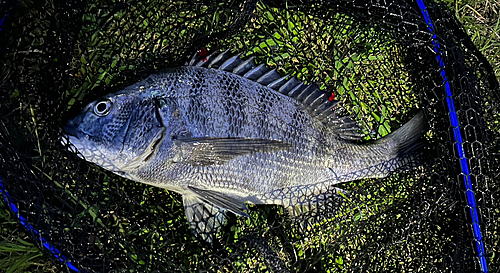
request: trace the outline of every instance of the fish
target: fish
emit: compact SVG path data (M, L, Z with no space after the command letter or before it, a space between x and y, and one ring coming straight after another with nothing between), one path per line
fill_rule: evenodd
M196 55L183 66L169 68L151 75L145 79L116 92L104 96L90 103L64 126L66 143L75 148L81 158L127 179L161 188L181 194L187 219L194 234L203 241L212 243L214 235L226 221L227 213L249 217L247 204L265 205L276 204L291 208L320 202L319 195L327 193L333 185L359 179L385 177L413 158L416 150L423 146L422 138L426 130L424 116L421 111L399 129L380 139L362 144L359 125L349 117L339 114L337 101L333 100L314 83L306 84L291 76L284 76L262 64L257 65L254 57L242 60L239 54L234 55L227 51L203 57Z

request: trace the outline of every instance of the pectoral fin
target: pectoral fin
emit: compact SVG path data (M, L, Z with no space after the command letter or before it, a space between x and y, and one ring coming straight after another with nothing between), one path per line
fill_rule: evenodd
M291 145L277 140L241 138L216 138L205 137L201 138L180 138L176 140L181 150L184 150L186 155L182 160L193 165L212 165L216 164L221 165L227 163L228 161L237 157L256 152L268 152L287 149L291 147Z
M224 210L217 207L209 203L202 201L196 194L188 192L188 193L183 194L183 203L187 219L190 224L193 233L199 238L212 245L215 236L220 230L221 226L225 223L226 218L225 217Z

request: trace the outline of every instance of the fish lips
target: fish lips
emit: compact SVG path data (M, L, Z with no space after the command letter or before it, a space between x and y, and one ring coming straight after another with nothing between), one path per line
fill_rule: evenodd
M63 127L63 128L66 133L65 136L68 138L62 137L60 142L64 145L72 144L67 148L71 151L77 153L77 154L80 158L84 158L84 156L80 153L85 151L84 150L84 141L85 137L89 137L86 134L78 130L74 125L69 124L64 126Z
M77 127L72 124L68 124L62 127L68 136L69 137L73 137L79 139L85 138L86 134L78 130Z
M80 140L86 137L88 135L77 128L79 127L79 126L83 121L85 115L81 113L79 115L72 119L68 120L67 124L63 126L63 128L66 133L68 137L73 138L80 139Z
M85 144L84 139L89 136L77 129L76 125L70 121L67 125L63 126L62 127L65 133L63 137L60 138L61 143L66 146L67 145L68 149L73 152L77 154L80 158L85 159L84 155L81 153L85 152Z

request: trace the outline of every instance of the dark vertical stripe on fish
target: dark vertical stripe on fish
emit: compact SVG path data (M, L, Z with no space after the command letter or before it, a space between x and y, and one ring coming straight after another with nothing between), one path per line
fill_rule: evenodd
M242 132L243 126L242 127L243 122L246 118L245 112L243 108L245 104L241 102L245 100L243 100L243 94L238 91L241 89L239 80L231 81L227 77L223 77L223 80L226 81L227 87L224 93L223 101L224 113L226 116L226 118L228 129L227 131L234 136L240 136Z

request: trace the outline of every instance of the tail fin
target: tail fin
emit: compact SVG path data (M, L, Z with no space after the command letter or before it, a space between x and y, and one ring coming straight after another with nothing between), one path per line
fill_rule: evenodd
M376 144L383 145L389 145L392 149L394 157L405 157L410 155L417 149L423 146L422 136L426 131L426 125L424 121L423 111L421 111L408 122L398 129L392 133L385 137L375 142Z
M342 182L366 178L381 178L385 177L394 171L403 167L413 167L417 162L413 152L424 144L422 137L426 130L423 113L419 112L414 118L397 130L383 138L369 144L352 144L346 145L347 149L346 156L352 160L347 164L343 164L339 167L336 160L331 169L335 181Z
M381 162L370 169L376 169L380 171L380 173L371 177L383 178L395 170L401 170L401 168L413 168L419 161L413 152L424 145L423 135L426 131L426 125L422 111L421 111L408 122L398 129L382 139L376 141L372 147L382 153L386 152L386 157L385 162Z

